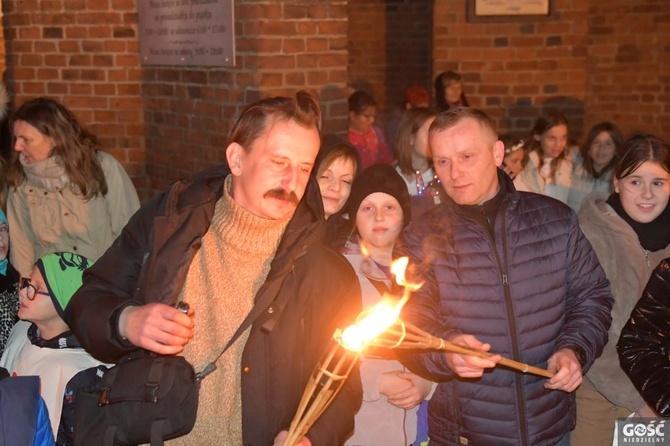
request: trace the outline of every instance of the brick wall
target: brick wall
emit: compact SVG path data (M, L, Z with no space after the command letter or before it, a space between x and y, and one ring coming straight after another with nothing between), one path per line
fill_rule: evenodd
M377 101L380 111L396 106L402 101L402 96L405 88L412 85L421 85L431 91L433 40L433 0L349 0L349 76L352 89L361 89L371 92Z
M465 77L465 91L471 104L484 109L495 118L501 130L526 135L538 114L546 109L557 108L565 112L571 123L571 135L577 139L595 123L604 120L614 120L626 134L639 129L668 136L670 107L669 82L670 3L663 0L554 0L556 14L553 20L541 22L472 23L466 22L465 1L436 0L434 23L434 73L453 68Z
M245 1L237 0L235 4L236 68L164 67L146 67L143 76L143 92L146 102L147 141L148 157L147 172L151 179L151 188L158 191L174 179L188 176L206 167L224 162L227 135L232 119L245 104L261 97L294 94L296 90L305 88L317 91L326 117L325 131L341 130L346 128L347 47L346 43L347 23L346 1L323 2L318 0L286 1Z
M263 96L292 93L301 87L317 90L326 116L326 132L346 129L346 86L368 81L382 108L397 102L404 83L417 83L430 87L435 74L450 68L462 72L469 101L493 115L501 130L525 135L540 111L549 107L561 107L572 120L574 137L599 120L615 120L627 134L639 129L667 136L670 124L670 3L663 0L553 0L558 14L553 20L542 22L468 23L465 16L465 0L235 0L236 68L170 67L142 67L139 63L136 0L3 0L8 86L19 104L29 97L45 94L61 99L100 140L104 148L124 163L144 200L170 182L222 161L229 124L242 105Z
M465 2L454 2L446 0L436 0L435 13L434 69L436 73L446 70L455 70L463 75L465 93L471 105L482 108L496 120L501 133L507 131L525 136L540 113L549 108L557 108L563 111L571 122L571 134L576 137L580 135L584 116L586 89L587 47L588 43L587 24L588 0L553 0L558 13L555 19L547 21L524 21L497 23L471 23L466 20Z
M382 110L395 104L403 87L414 82L431 88L434 75L447 69L463 73L466 94L471 104L484 109L493 116L501 130L525 136L539 114L548 109L561 109L570 119L572 137L578 139L594 124L602 120L614 120L627 135L638 129L667 136L670 126L670 44L670 2L662 0L553 0L556 15L549 21L510 21L498 23L471 23L466 20L466 0L406 0L350 0L349 5L349 71L351 87L367 89L373 92ZM432 52L432 59L423 55ZM425 31L434 37L426 38Z
M662 0L617 0L615 9L609 0L590 0L588 14L588 60L586 84L586 121L591 124L603 119L612 119L628 132L638 130L656 133L670 139L670 2Z
M98 137L103 150L110 152L123 164L140 192L146 189L144 127L139 81L141 77L137 47L135 2L130 0L3 0L7 62L8 87L18 106L28 98L45 95L59 99L74 112L83 125Z
M229 124L242 106L261 97L293 94L301 88L314 89L319 95L325 117L325 131L346 129L347 39L347 1L293 0L279 1L235 0L236 68L170 67L144 67L140 65L135 0L2 0L6 19L9 88L19 104L27 98L45 94L58 98L73 110L82 124L98 136L104 148L124 164L144 200L177 179L189 176L208 166L222 162Z
M0 76L4 81L4 76L6 68L6 52L5 48L4 29L3 22L4 24L4 17L1 11L0 12L0 69Z

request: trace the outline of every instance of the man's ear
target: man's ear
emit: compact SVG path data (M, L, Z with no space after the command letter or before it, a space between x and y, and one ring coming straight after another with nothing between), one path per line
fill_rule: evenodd
M232 174L236 176L241 173L243 159L245 153L243 147L237 143L232 142L226 149L226 158Z
M502 141L498 140L494 143L493 149L492 147L493 153L493 154L496 166L499 167L501 166L504 159L504 144Z

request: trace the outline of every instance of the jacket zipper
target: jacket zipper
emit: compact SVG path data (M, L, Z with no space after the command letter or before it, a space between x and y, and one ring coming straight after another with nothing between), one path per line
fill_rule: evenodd
M643 252L646 262L648 268L652 267L651 266L649 260L649 251L645 249L640 245L641 248Z
M489 219L482 206L480 206L480 210L487 224L493 231L487 231L491 240L499 270L501 274L501 281L503 288L506 308L508 317L509 327L511 335L513 360L520 360L520 355L517 337L517 330L515 321L513 305L509 285L509 278L507 272L508 261L507 257L508 247L508 242L506 230L506 220L504 212L500 212L502 221L502 236L504 263L501 261L500 254L496 248L495 233L495 227ZM528 445L527 438L528 434L525 421L526 415L525 404L522 397L523 393L523 387L519 373L514 373L514 378L517 398L517 402L519 409L519 418L518 422L520 430L520 434L523 445ZM492 232L495 236L490 236Z

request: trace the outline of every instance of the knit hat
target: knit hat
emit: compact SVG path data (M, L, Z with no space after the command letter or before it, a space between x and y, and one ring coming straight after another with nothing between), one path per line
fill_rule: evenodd
M393 196L399 203L403 212L404 223L403 226L407 226L411 220L411 201L407 186L401 176L391 165L385 164L375 164L363 170L353 183L350 195L346 205L351 221L355 221L355 217L362 201L369 195L373 193L380 192Z
M66 252L58 252L43 256L35 264L41 273L57 312L62 319L64 311L73 295L78 290L82 283L82 276L84 271L93 264L93 261L77 254Z

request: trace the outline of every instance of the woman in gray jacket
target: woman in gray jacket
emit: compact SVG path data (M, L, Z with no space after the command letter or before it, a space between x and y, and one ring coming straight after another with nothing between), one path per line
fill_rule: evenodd
M652 136L638 136L624 142L622 158L614 170L614 194L595 192L586 197L579 213L580 225L593 247L610 282L615 304L612 310L612 323L609 330L609 339L601 357L597 359L584 378L583 384L577 392L577 425L571 436L571 445L612 444L616 418L624 418L634 413L641 416L655 416L619 365L616 347L621 331L656 265L664 258L670 256L670 209L667 205L670 193L670 145Z

